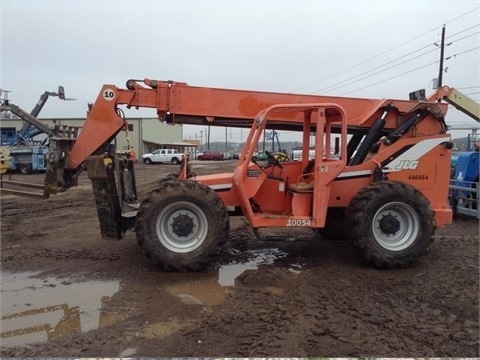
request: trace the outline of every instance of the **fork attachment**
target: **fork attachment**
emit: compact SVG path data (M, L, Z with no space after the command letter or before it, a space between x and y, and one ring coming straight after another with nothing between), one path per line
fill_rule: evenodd
M104 154L87 157L85 162L87 170L88 176L92 182L92 186L99 220L102 238L117 239L122 239L127 230L134 227L135 223L136 215L139 205L137 198L133 161L123 156L111 156Z

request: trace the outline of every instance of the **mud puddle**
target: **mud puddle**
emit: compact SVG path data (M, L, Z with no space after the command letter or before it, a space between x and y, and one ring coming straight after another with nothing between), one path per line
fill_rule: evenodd
M228 294L234 291L239 276L248 271L255 271L262 266L266 266L274 264L278 260L287 257L287 253L276 248L265 248L243 252L233 249L229 250L233 257L238 254L243 260L216 266L212 269L206 272L183 274L173 282L163 287L167 292L177 297L179 301L188 306L193 305L201 306L203 310L208 312L208 307L221 304L225 301ZM160 339L175 333L181 329L185 329L194 323L188 319L182 318L181 320L176 317L171 317L165 322L149 324L145 328L143 334L143 338L150 339L154 338ZM266 285L264 290L274 295L282 296L286 290L280 287L268 286ZM302 266L297 264L291 264L288 271L298 274L302 271ZM136 354L137 348L127 348L119 356L131 356ZM198 340L199 345L202 342Z
M247 262L235 263L224 265L219 268L218 283L222 286L235 286L235 279L247 270L257 270L260 265L271 265L278 259L285 258L288 254L275 248L267 248L263 249L253 250L247 252L249 259Z
M227 294L235 285L235 280L242 274L247 271L257 270L260 265L271 265L278 259L286 257L288 254L275 248L266 248L264 249L252 250L245 253L248 260L241 262L234 262L219 266L217 276L213 275L196 274L188 280L184 280L176 284L172 284L165 287L166 291L174 295L186 304L197 305L204 305L208 306L220 304L224 301ZM232 249L232 254L236 255L237 251Z
M13 347L48 341L55 338L102 328L124 320L128 315L107 313L103 308L113 295L120 290L120 281L79 281L51 278L41 278L39 273L12 273L2 272L0 294L1 300L0 335L2 347ZM275 248L268 248L248 251L241 256L245 260L219 266L214 272L182 274L182 280L162 285L163 291L176 296L184 305L195 305L212 306L222 303L235 285L235 280L246 271L257 270L260 266L274 264L277 259L285 258L288 254ZM175 332L187 325L174 318L165 323L148 324L143 334L144 338L163 337ZM136 349L128 349L127 353L135 353ZM235 255L237 251L233 250L231 254ZM283 288L274 290L282 292Z
M119 281L95 281L77 282L52 278L44 279L38 278L36 273L7 273L3 272L1 278L1 319L1 331L0 335L2 347L11 347L47 341L51 339L75 333L79 333L101 328L118 320L113 316L102 312L102 307L119 289Z

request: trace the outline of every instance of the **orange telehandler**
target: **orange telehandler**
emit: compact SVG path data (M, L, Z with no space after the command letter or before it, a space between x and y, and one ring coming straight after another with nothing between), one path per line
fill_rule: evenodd
M448 106L433 94L429 99L415 97L419 93L412 93L409 100L368 99L258 92L189 86L185 83L145 79L128 81L125 89L105 84L91 108L81 132L55 128L50 140L44 196L63 191L75 185L79 174L86 168L93 187L102 236L106 238L122 238L127 230L135 229L138 242L147 256L166 270L195 270L205 266L227 241L229 229L229 215L243 215L254 230L276 227L313 229L312 233L348 238L367 262L381 268L405 267L414 264L432 241L435 228L450 224L453 216L448 201L451 150L452 146L444 119ZM237 127L252 127L234 172L204 176L191 176L187 157L178 178L166 178L140 203L137 199L133 162L125 157L105 154L105 148L127 124L119 105L129 108L154 107L161 121L189 124ZM280 162L267 151L270 160L262 164L253 160L253 155L266 130L299 131L303 137L303 155L300 161ZM310 140L315 137L315 160L309 160Z

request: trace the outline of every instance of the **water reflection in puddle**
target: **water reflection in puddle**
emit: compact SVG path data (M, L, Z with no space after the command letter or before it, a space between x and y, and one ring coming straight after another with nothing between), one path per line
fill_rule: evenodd
M235 279L244 272L248 270L257 270L259 265L269 265L274 263L278 259L286 257L288 254L275 248L269 248L267 249L252 250L247 252L249 256L249 261L242 263L235 263L221 266L219 270L219 276L218 281L221 286L235 286Z
M102 310L102 306L120 289L119 281L92 281L80 282L61 280L55 278L41 279L38 273L2 273L1 281L0 336L1 346L10 347L48 341L54 338L101 328L122 320L125 314L109 314ZM210 306L220 304L225 300L228 289L234 286L238 276L249 270L256 270L261 265L271 265L278 259L286 257L287 253L274 248L247 251L241 255L247 255L247 260L220 266L217 277L210 272L202 273L181 274L182 281L176 281L160 286L167 292L174 295L183 303ZM160 338L168 335L187 325L175 318L163 323L149 324L144 330L144 337L149 338ZM283 289L267 286L266 290L280 297L283 293ZM135 353L137 348L128 348L121 353L127 356Z
M184 304L203 305L211 306L222 303L225 299L228 288L235 286L235 280L244 272L250 270L256 270L261 265L268 265L272 264L278 259L286 257L288 254L275 248L268 248L266 249L252 250L245 253L247 256L248 260L244 262L238 262L220 266L218 273L218 277L213 277L210 275L204 277L200 274L197 274L192 278L166 286L166 291L178 297Z
M1 278L1 334L1 346L9 347L45 341L70 334L84 332L102 327L115 321L112 317L101 312L102 305L114 294L119 290L119 281L101 281L74 282L50 278L46 279L36 278L37 273L18 273L12 274L3 272Z

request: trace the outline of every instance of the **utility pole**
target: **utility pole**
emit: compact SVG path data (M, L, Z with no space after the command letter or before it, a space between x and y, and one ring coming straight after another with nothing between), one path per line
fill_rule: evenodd
M207 127L208 133L207 148L207 150L210 150L210 125L208 125L208 129Z
M225 127L225 152L228 152L227 137L228 131L228 127Z
M445 37L445 24L442 29L442 33L440 51L440 64L438 80L438 87L439 89L442 85L443 77L443 65L444 57Z
M203 144L202 146L203 142L203 130L200 130L201 141L200 142L200 151L203 151Z

